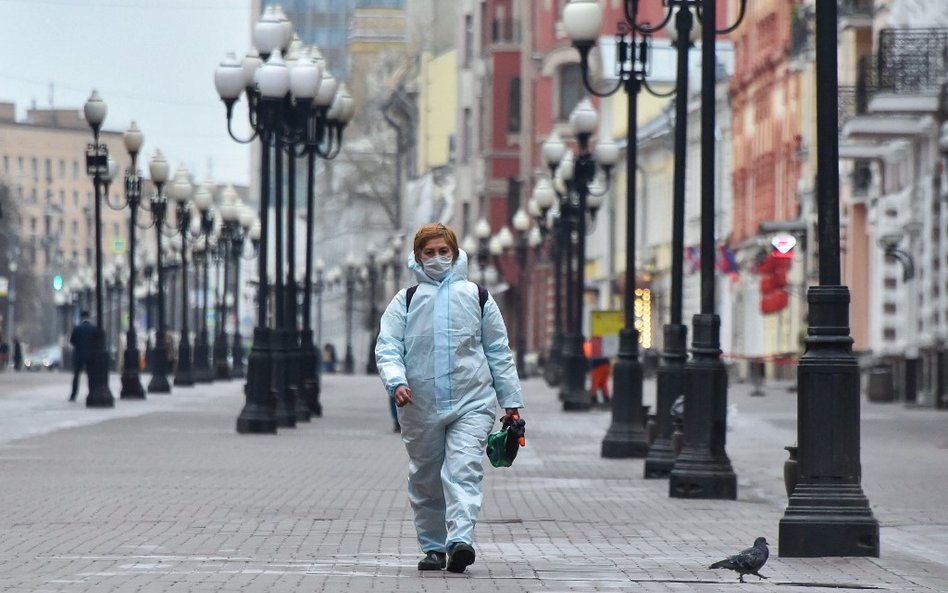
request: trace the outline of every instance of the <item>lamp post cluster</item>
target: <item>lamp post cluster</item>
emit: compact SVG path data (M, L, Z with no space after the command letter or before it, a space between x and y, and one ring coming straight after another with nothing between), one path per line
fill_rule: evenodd
M674 17L674 28L667 30L677 52L674 190L673 195L671 320L665 327L665 345L658 377L659 438L649 450L645 468L646 477L668 477L671 497L736 499L736 478L725 450L727 379L720 348L720 317L715 313L714 238L716 35L732 32L744 19L747 1L741 0L735 24L717 29L717 0L666 0L667 13L657 27L637 22L640 0L623 1L625 21L619 26L616 62L619 84L614 90L601 93L588 82L588 53L598 38L603 13L597 0L571 0L563 15L567 32L580 53L585 87L595 94L608 94L624 87L629 96L629 131L627 157L628 236L626 302L626 328L623 332L612 427L603 444L603 456L618 452L641 455L638 437L626 426L637 421L628 409L620 413L620 397L639 403L641 375L630 306L634 293L634 241L636 116L635 99L645 81L648 40L636 41L636 34L648 36L666 27ZM816 18L818 185L820 285L809 288L810 324L805 353L799 363L798 432L800 477L780 526L781 556L878 555L878 527L860 487L858 366L852 355L848 324L849 289L840 285L836 52L837 48L837 3L818 2ZM701 308L693 320L692 358L688 361L685 328L681 318L688 69L688 53L693 33L700 30L702 43L701 143ZM664 442L672 400L684 394L684 445L677 459ZM705 26L695 28L695 17Z
M131 162L125 174L125 195L115 204L108 191L111 181L117 177L117 167L109 157L107 147L99 142L99 133L108 108L95 90L85 107L85 115L95 138L87 150L87 171L92 178L95 194L94 220L96 239L95 282L74 275L70 285L79 306L92 300L81 293L95 291L97 339L90 371L90 392L86 402L88 407L110 407L115 404L108 385L109 357L106 336L110 335L117 354L122 315L121 296L127 287L128 325L121 367L121 399L144 399L146 391L142 386L136 320L136 304L139 299L145 299L148 335L146 352L147 368L152 374L147 393L167 393L172 390L167 375L172 371L170 364L176 358L175 385L186 386L195 382L189 320L191 316L188 263L193 243L203 238L206 243L217 218L213 213L213 185L207 183L195 193L189 170L181 166L169 186L170 165L159 150L148 163L154 193L147 201L143 199L143 178L137 164L144 137L134 121L122 137ZM101 236L101 205L103 201L112 209L129 209L128 262L118 259L103 270ZM175 309L180 311L180 334L177 357L171 355L174 345L168 332L165 313L167 272L174 270L180 272L180 301ZM155 249L137 253L137 232L155 227ZM111 319L105 317L103 298L109 298ZM138 271L141 266L144 273L143 283L139 284ZM150 334L155 325L155 344L153 349ZM156 279L156 295L152 294L152 277ZM243 217L248 228L255 223ZM167 193L173 201L171 213Z
M657 406L658 436L646 455L645 476L652 478L670 477L670 496L697 498L736 498L736 477L725 452L726 374L720 355L720 318L715 314L714 281L714 138L715 36L735 29L743 18L747 0L742 0L737 23L722 31L716 29L716 0L669 0L663 21L654 27L638 22L639 0L626 0L618 37L616 67L619 82L612 90L600 91L590 83L588 54L598 38L603 15L598 3L586 0L571 0L564 18L569 36L580 53L584 84L594 94L609 95L623 88L628 95L627 182L627 235L625 305L626 325L620 337L620 355L615 369L616 391L612 425L603 443L604 457L644 456L645 448L641 425L641 366L638 359L638 333L634 328L637 111L637 95L647 84L649 36L666 27L674 17L674 26L667 31L677 51L672 236L671 319L664 329L665 348L658 374ZM702 93L702 146L701 313L694 318L693 357L689 362L686 347L687 328L682 321L682 284L684 253L684 224L689 50L699 32L703 34ZM671 444L671 406L680 393L685 395L685 447L677 459ZM695 18L706 24L704 28L695 26ZM696 385L712 387L697 391Z
M619 156L619 148L612 140L600 138L592 147L591 139L598 125L598 116L589 99L582 99L570 115L570 131L578 144L576 153L569 150L556 130L542 145L543 158L550 170L552 194L542 184L540 193L535 195L541 218L545 219L550 208L557 204L553 234L555 265L557 284L555 320L556 327L553 342L554 351L549 358L548 364L560 363L563 380L560 384L560 396L564 410L587 410L590 406L590 399L585 387L588 364L584 351L583 322L585 274L585 238L611 182L611 172ZM602 169L604 182L600 183L597 177L597 169Z
M310 412L319 410L318 395L317 356L310 327L301 328L298 319L295 244L296 169L299 159L306 158L307 245L305 270L312 274L313 214L316 158L332 159L339 153L344 129L354 113L354 104L344 87L336 83L317 48L304 46L281 10L267 7L253 29L254 49L241 62L231 52L215 71L215 85L226 110L228 132L235 141L246 143L260 140L260 210L261 234L258 270L257 325L247 367L246 403L237 420L238 433L274 433L278 426L294 427L297 421L309 421ZM243 94L248 98L248 121L253 133L248 139L235 136L232 126L235 105ZM274 212L273 312L270 316L269 242L269 213L272 205ZM312 290L304 288L304 312L309 308ZM305 278L304 284L311 288L311 278Z

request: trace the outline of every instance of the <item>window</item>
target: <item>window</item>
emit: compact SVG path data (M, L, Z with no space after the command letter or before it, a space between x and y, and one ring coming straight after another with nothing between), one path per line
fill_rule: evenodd
M22 174L24 171L24 159L22 156L18 157L18 173Z
M507 130L511 133L519 133L521 129L521 81L520 77L515 77L510 80L510 84L508 92L508 123Z
M66 163L64 159L60 159L59 162L59 177L61 178L65 178L66 176Z
M79 172L79 162L77 161L73 161L73 177L74 179L78 179L80 175Z
M35 187L33 187L32 189L31 187L30 198L30 202L35 204L36 202L37 204L37 191Z
M9 173L9 156L5 155L3 157L3 165L4 173L7 174Z
M45 176L44 178L48 181L52 181L52 160L47 157L44 161L44 170Z
M74 190L72 193L73 202L73 206L78 207L79 203L79 192Z
M30 222L30 226L31 234L35 235L37 231L37 220L35 217L31 217Z
M464 46L463 67L468 69L471 67L473 59L474 31L473 16L470 14L465 15Z
M60 208L64 208L65 206L65 191L63 190L59 190L58 195L59 199L58 204Z
M470 236L471 226L470 222L471 216L471 202L464 202L462 205L462 236Z
M512 177L508 178L507 205L507 221L512 227L512 221L513 215L517 212L520 207L521 182L515 178Z
M473 140L472 135L473 137L472 113L470 108L465 108L463 114L463 138L461 158L462 163L469 163L472 155Z
M37 181L39 173L38 170L38 160L34 156L31 160L31 173L34 181Z
M583 94L583 87L581 66L577 63L566 64L559 68L559 91L558 95L559 103L557 114L559 121L567 121L572 111L582 98Z
M86 261L86 265L92 265L93 261L93 250L90 248L86 248L86 252L85 257Z

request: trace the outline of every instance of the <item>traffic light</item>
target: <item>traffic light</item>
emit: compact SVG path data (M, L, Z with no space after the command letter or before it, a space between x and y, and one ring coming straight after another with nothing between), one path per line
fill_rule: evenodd
M59 273L53 276L52 282L52 286L56 292L60 292L64 285L63 278Z

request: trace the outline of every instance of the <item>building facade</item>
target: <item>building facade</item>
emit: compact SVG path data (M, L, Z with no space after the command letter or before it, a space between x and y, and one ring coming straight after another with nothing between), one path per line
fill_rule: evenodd
M24 120L16 120L14 103L1 103L0 108L0 182L6 185L13 208L2 214L9 219L5 226L14 236L6 237L7 253L0 255L0 266L9 280L11 264L15 262L19 298L15 302L15 318L12 326L9 322L10 293L4 299L4 333L13 326L23 340L40 347L52 342L59 336L60 325L42 322L57 316L53 278L59 275L67 287L74 277L84 277L95 270L95 208L93 186L86 172L85 156L87 147L92 141L92 132L79 111L63 109L29 109ZM104 262L123 257L127 250L128 212L113 210L104 201L101 206ZM128 166L128 156L119 131L103 130L100 137L118 166L119 176L108 189L112 205L122 205L124 198L124 184L121 175Z

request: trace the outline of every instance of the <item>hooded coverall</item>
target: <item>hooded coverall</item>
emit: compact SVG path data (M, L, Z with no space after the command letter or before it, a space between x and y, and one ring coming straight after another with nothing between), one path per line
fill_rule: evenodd
M383 313L376 349L377 364L381 378L391 397L399 385L407 385L412 391L412 403L398 409L402 439L409 455L409 500L415 515L415 524L421 551L445 552L456 543L473 544L474 527L481 507L482 462L487 437L495 421L496 403L505 408L522 408L522 394L503 319L495 301L490 296L481 312L477 285L467 280L467 254L462 250L449 273L439 282L429 277L411 253L408 265L419 281L408 310L406 306L406 290L400 290Z

